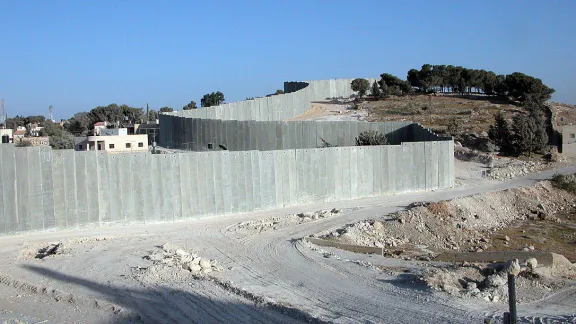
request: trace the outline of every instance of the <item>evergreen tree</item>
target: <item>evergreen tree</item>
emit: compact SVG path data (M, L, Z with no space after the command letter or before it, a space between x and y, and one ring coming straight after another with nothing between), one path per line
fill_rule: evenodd
M374 81L373 85L372 83L372 96L376 99L380 98L381 93L380 88L377 81Z
M508 152L512 149L513 139L512 134L508 123L504 117L501 113L500 113L495 116L495 124L489 127L488 135L491 140L499 147L501 152Z

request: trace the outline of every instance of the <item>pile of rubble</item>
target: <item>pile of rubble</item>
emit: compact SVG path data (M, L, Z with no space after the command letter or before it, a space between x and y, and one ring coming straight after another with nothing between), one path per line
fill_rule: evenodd
M435 290L445 292L453 296L465 298L477 298L492 302L507 302L508 294L507 278L509 273L516 275L517 301L521 303L530 302L541 298L553 290L559 289L574 283L566 280L553 279L543 274L542 268L537 268L538 262L534 257L520 262L513 260L505 264L499 263L485 265L465 263L460 266L445 268L426 268L415 275L429 287Z
M516 160L505 158L500 158L495 161L492 167L487 171L487 175L492 179L501 181L514 178L519 177L538 172L551 167L550 163L539 162L533 161L524 161Z
M320 238L347 244L377 247L399 251L415 249L422 251L424 255L446 250L481 252L490 247L495 239L506 240L506 238L491 238L491 234L500 229L508 227L514 220L555 220L555 213L576 206L576 196L553 187L548 181L529 187L481 194L449 201L414 203L406 210L374 219L362 221L315 235Z
M206 274L215 271L219 272L225 270L217 264L216 260L212 260L198 256L197 254L191 253L178 246L168 243L166 243L159 247L159 250L153 251L148 255L143 258L152 261L155 265L175 268L179 268L190 271L193 274Z
M525 161L496 155L496 153L486 153L461 146L458 142L456 142L454 154L457 159L467 162L474 162L484 164L487 170L483 171L483 175L491 179L502 181L538 172L555 166L555 162L535 161ZM553 155L558 157L558 154Z
M283 227L301 224L321 219L328 218L341 213L341 210L334 208L330 210L320 210L313 212L307 212L268 217L261 219L242 222L230 229L237 232L254 232L258 233L270 230L276 230Z

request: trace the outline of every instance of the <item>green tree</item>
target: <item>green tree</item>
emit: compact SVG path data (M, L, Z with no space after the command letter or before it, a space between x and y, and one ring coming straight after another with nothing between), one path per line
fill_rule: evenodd
M280 89L278 89L277 91L276 89L275 95L285 94L284 93L284 91Z
M523 102L530 100L535 102L542 103L550 99L555 90L544 85L541 80L518 72L516 72L506 76L506 84L508 88L508 95L514 99Z
M368 130L360 133L358 137L355 140L357 146L383 145L387 145L388 144L387 139L384 135L375 130Z
M158 119L158 112L156 110L152 109L153 110L149 110L148 116L148 120L150 121L154 121L154 120Z
M184 110L188 110L197 109L197 106L195 101L191 101L191 102L184 106L183 109Z
M123 115L120 108L117 104L111 104L107 106L99 106L91 110L88 114L91 124L107 121L112 123L122 121L123 119Z
M138 123L142 123L144 121L145 117L144 112L142 108L138 108L130 107L126 105L122 105L119 107L122 115L122 120L128 122Z
M207 94L204 95L201 100L201 106L204 107L218 106L225 102L224 94L222 92L218 91Z
M529 155L533 152L542 152L544 151L548 141L548 137L546 133L545 123L542 118L540 111L532 111L527 115L523 114L519 114L514 117L513 131L515 148L518 153L529 153Z
M412 91L412 86L410 82L402 80L395 76L387 73L380 74L381 78L378 83L383 94L386 95L401 95L406 94Z
M54 123L51 121L47 121L44 123L44 127L41 132L41 136L49 136L49 142L50 146L54 149L72 149L74 145L74 136L69 132L65 130L58 124Z
M173 112L173 108L167 107L164 107L160 108L159 112L161 113L166 112Z
M370 87L370 83L367 79L357 78L358 79L354 79L351 83L351 89L354 91L358 92L360 98L364 96L367 91Z
M374 81L372 85L372 91L371 89L372 96L376 99L380 98L381 94L381 91L377 81Z
M495 116L495 124L490 125L488 132L489 137L499 148L501 152L510 152L513 146L513 137L508 123L504 117L501 113L500 113Z

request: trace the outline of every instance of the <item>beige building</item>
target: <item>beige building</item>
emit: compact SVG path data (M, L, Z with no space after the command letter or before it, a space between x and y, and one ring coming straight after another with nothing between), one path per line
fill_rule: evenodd
M77 151L106 151L112 153L141 152L145 152L148 151L148 139L147 135L117 135L115 136L97 136L75 137L75 142L74 149Z
M567 155L576 156L576 125L564 125L566 126L562 126L562 153Z

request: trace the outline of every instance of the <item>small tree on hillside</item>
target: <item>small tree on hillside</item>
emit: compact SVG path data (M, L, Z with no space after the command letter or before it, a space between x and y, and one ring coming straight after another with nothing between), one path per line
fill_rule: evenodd
M528 152L529 156L533 152L543 152L545 149L548 141L548 137L546 133L545 125L540 113L541 112L533 111L528 115L520 114L514 117L513 134L514 132L514 145L517 152L522 153Z
M355 141L357 146L361 146L382 145L386 145L388 144L387 139L384 135L375 130L366 130L368 131L361 132Z
M360 78L356 78L358 79L354 79L351 83L351 86L352 90L358 92L360 98L364 96L367 91L370 87L370 84L368 80Z
M499 147L501 152L508 152L511 150L513 143L513 139L511 131L508 123L504 117L501 113L500 113L495 116L495 124L490 126L488 131L488 135L491 140Z
M196 103L195 101L191 101L191 102L184 106L183 105L183 110L189 110L196 109L197 107Z
M378 99L380 97L381 93L380 88L377 81L374 81L373 85L372 83L372 88L371 93L372 91L372 96L376 99Z

